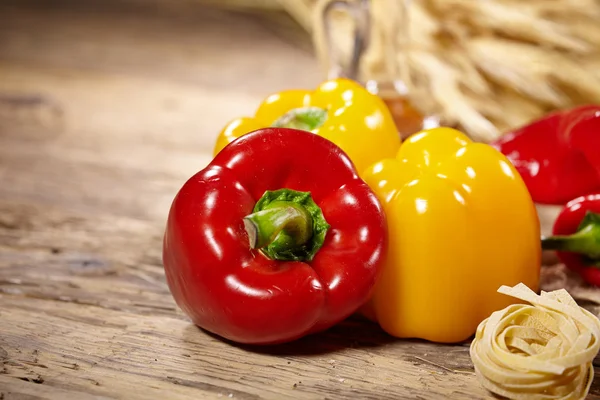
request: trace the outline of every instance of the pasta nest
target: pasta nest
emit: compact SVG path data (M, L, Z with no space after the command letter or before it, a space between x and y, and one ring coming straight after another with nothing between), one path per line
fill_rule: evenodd
M578 305L565 289L542 293L538 295L522 283L513 287L501 286L499 292L530 303L531 304L514 304L494 313L488 318L480 323L470 347L470 353L478 380L487 390L510 399L584 399L589 391L594 375L593 360L600 349L600 322L596 316Z

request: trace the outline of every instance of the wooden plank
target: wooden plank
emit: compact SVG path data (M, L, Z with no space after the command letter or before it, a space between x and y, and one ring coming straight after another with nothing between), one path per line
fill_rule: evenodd
M475 381L466 346L438 346L417 341L394 340L369 323L354 318L323 334L278 347L254 349L225 342L194 327L175 306L164 281L160 257L160 227L153 223L120 217L85 217L60 210L2 203L0 210L0 242L4 245L0 258L0 322L5 375L43 387L47 385L64 390L118 398L154 397L169 392L169 398L190 398L199 392L241 398L312 398L317 395L332 398L355 396L361 398L412 398L424 390L430 399L451 395L456 399L484 393Z
M359 323L347 323L322 336L305 339L292 345L257 352L223 342L200 331L184 320L167 316L130 314L120 309L112 310L94 305L83 305L67 301L53 302L39 299L17 300L4 298L2 317L15 321L28 321L8 328L1 345L9 355L4 374L39 385L41 391L47 385L61 389L112 397L147 398L169 393L169 397L191 398L199 393L242 398L310 398L319 397L342 398L352 396L368 399L414 398L418 393L427 393L428 398L448 397L466 399L475 393L482 395L468 366L467 347L445 348L445 355L459 358L451 363L434 345L405 342L393 343L376 329ZM461 376L457 383L453 376Z
M352 398L369 399L458 399L491 398L476 381L468 354L468 344L448 346L391 338L374 325L354 317L324 333L278 347L252 348L225 342L193 326L175 305L164 280L161 258L161 242L167 210L180 184L210 160L213 141L220 128L233 116L251 113L265 95L283 88L313 86L323 77L312 55L275 32L263 19L173 2L142 7L139 2L57 1L50 5L29 1L4 1L0 5L0 399L192 399L203 398L276 399ZM600 385L594 381L591 398L600 398Z

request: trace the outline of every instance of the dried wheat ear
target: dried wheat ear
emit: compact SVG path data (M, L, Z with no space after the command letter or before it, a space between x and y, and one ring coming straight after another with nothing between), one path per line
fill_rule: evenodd
M369 45L361 67L368 75L385 77L390 71L390 60L396 60L408 73L413 101L423 112L440 114L445 124L458 126L476 140L489 141L496 139L508 130L529 122L552 110L587 103L600 103L600 1L596 0L489 0L485 1L459 0L419 0L410 2L408 17L408 45L390 54L391 45L395 35L402 35L402 27L392 26L388 1L371 1L372 28ZM333 34L335 40L344 43L351 37L352 27L346 15L340 13ZM327 68L327 56L320 27L313 23L312 30L319 61ZM321 1L308 0L312 13L316 15ZM340 46L340 50L348 52L351 46Z

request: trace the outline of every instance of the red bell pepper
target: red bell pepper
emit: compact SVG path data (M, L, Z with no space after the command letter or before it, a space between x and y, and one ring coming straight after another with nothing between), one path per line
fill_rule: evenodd
M566 266L580 274L585 281L593 285L600 286L600 193L579 197L569 202L558 216L553 227L553 236L542 239L542 248L546 250L557 250L557 256Z
M209 165L189 179L178 192L170 209L164 238L163 259L168 285L177 304L199 327L235 342L251 344L270 344L286 342L329 328L352 314L368 300L380 272L387 247L387 226L384 212L374 193L358 175L348 156L336 145L323 137L295 129L270 128L255 131L238 138L218 153Z
M552 113L539 120L504 135L492 144L510 160L524 180L535 202L541 204L564 204L573 198L600 190L600 105L586 105Z

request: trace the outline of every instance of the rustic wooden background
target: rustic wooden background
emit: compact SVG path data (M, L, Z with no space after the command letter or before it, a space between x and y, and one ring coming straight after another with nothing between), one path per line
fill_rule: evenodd
M176 308L165 283L161 260L161 239L168 206L180 185L209 161L215 135L228 120L240 114L250 114L261 99L269 93L294 86L312 87L323 77L312 56L309 39L280 15L265 17L204 8L193 2L125 1L0 1L0 399L196 399L201 398L272 399L352 399L468 399L489 397L476 381L466 345L440 346L416 341L393 340L371 324L353 318L323 334L278 347L257 350L224 342L190 324L186 317ZM600 398L600 380L594 383L591 398Z

